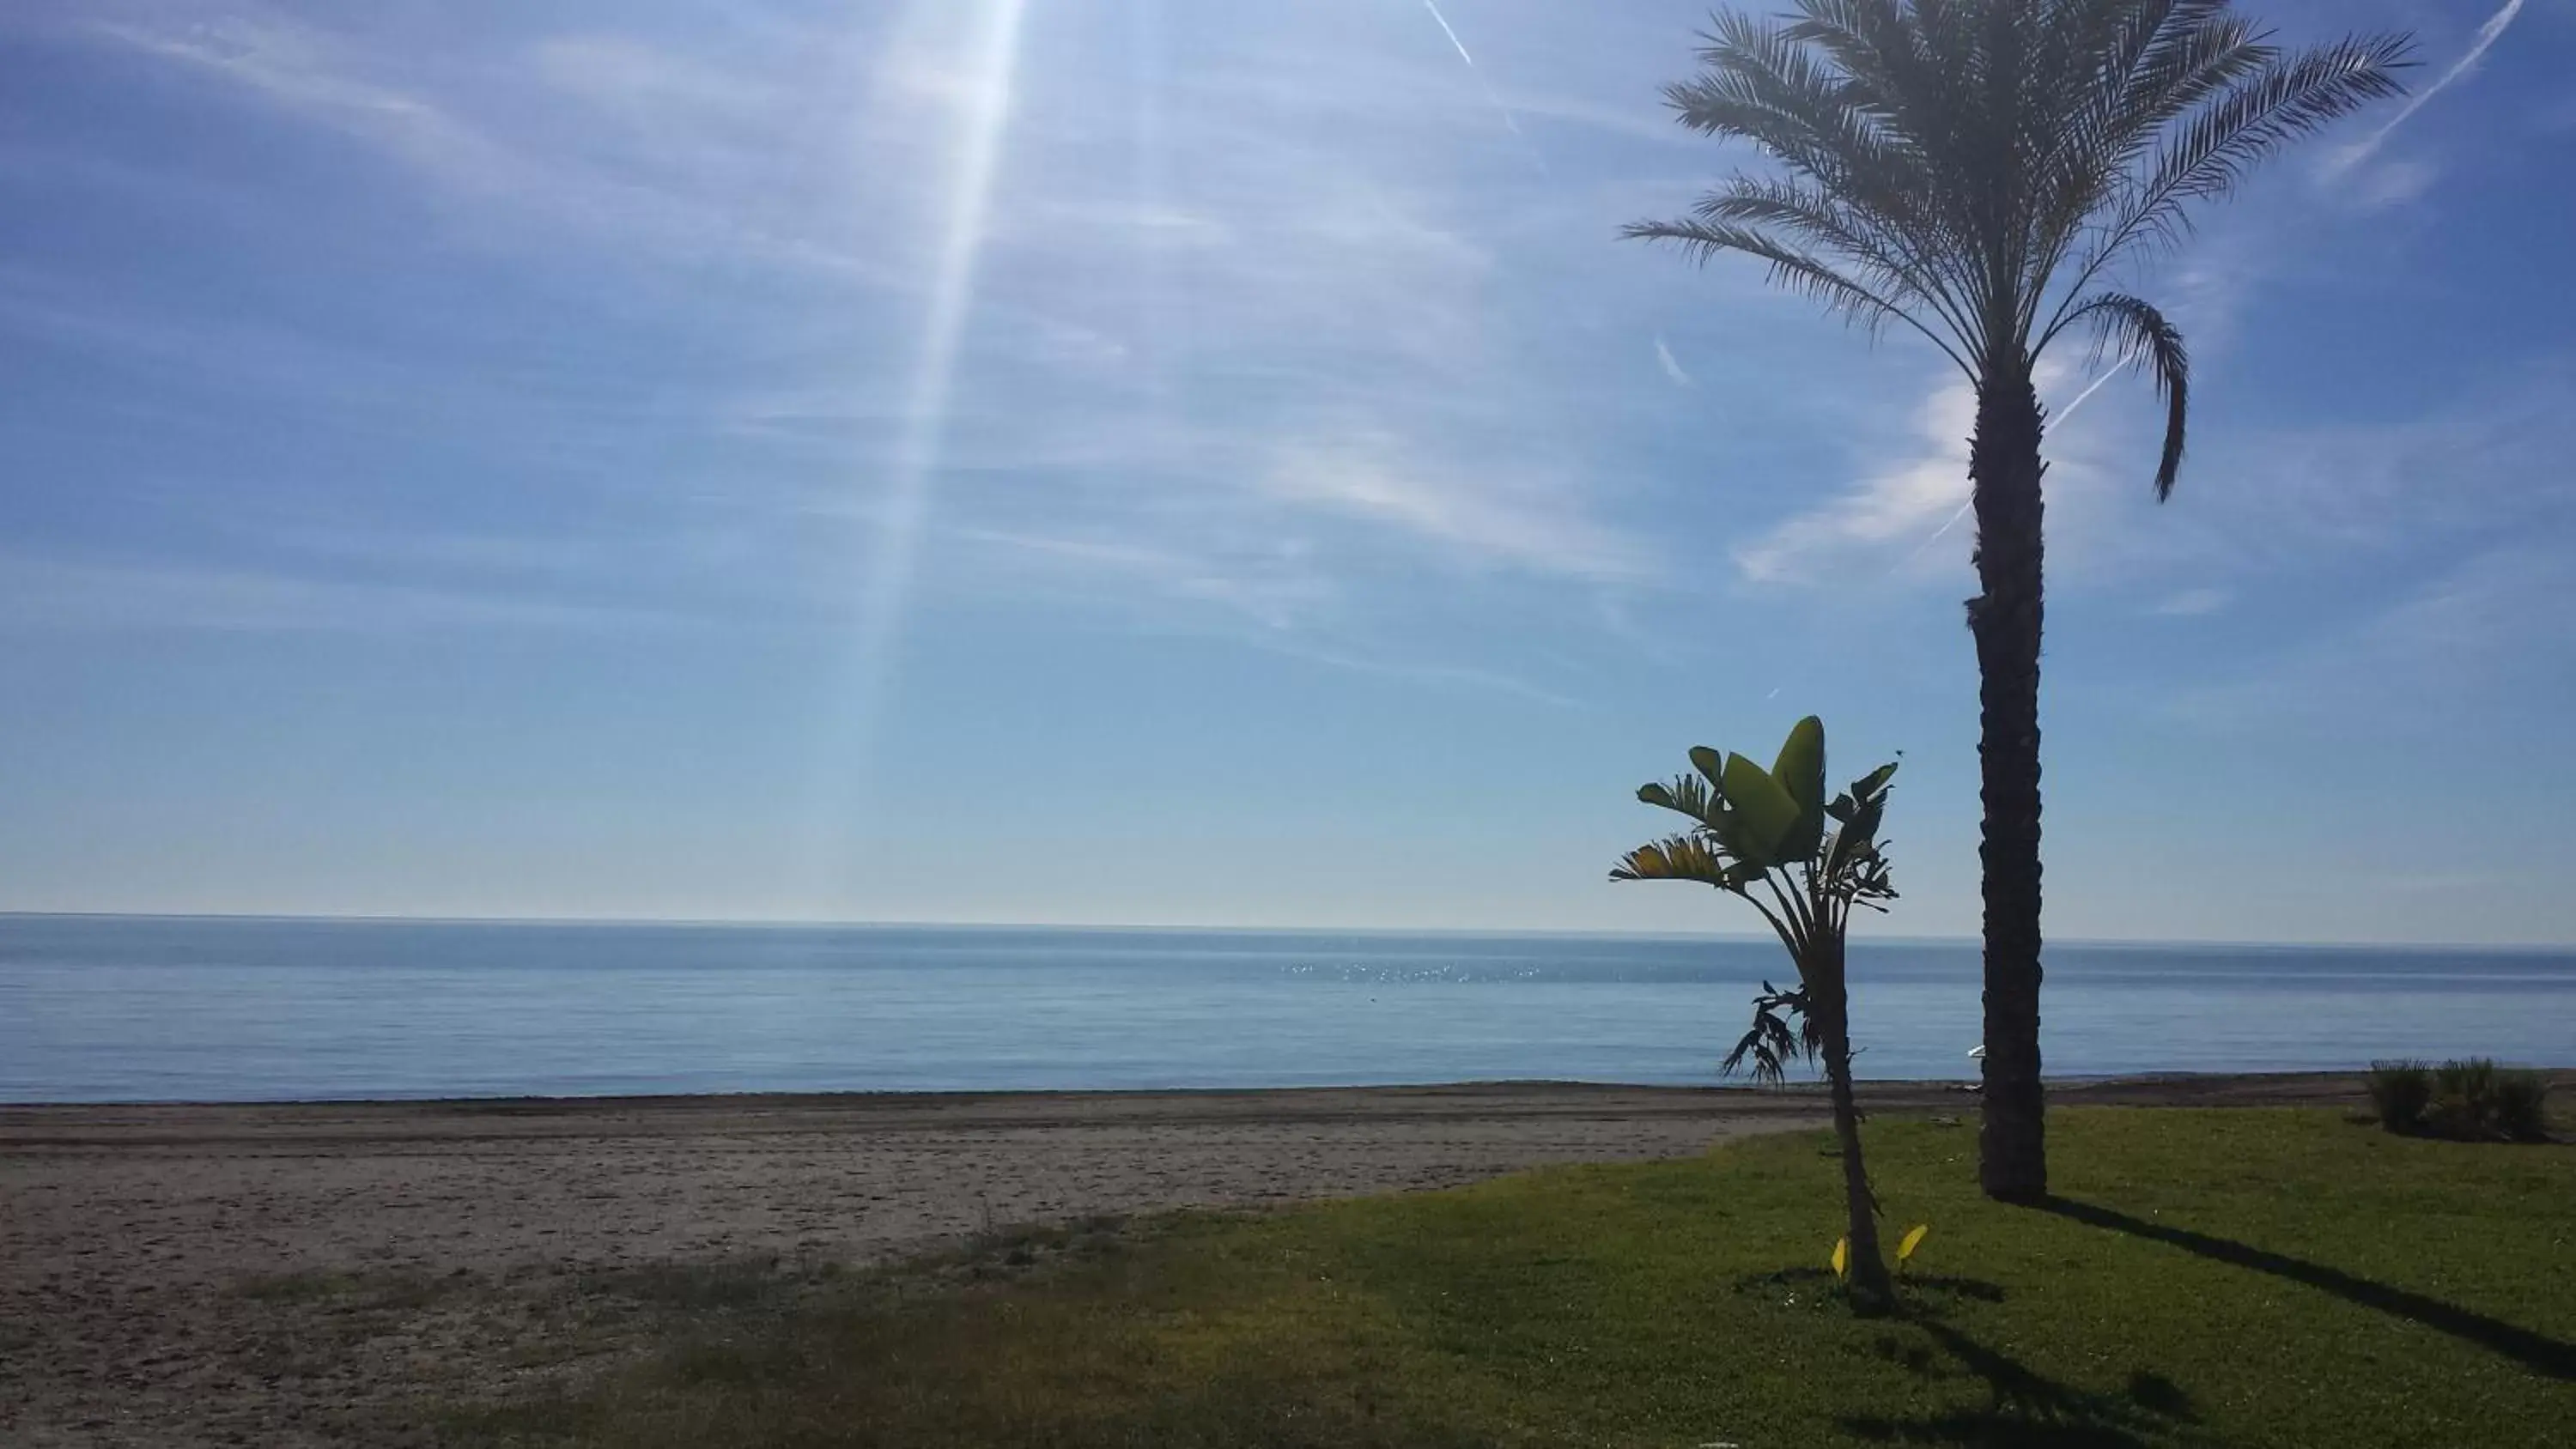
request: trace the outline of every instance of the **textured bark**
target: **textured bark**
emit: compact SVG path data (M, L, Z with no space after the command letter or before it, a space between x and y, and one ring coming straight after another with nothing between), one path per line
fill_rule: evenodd
M1803 971L1823 1042L1835 1130L1838 1139L1846 1190L1849 1292L1855 1309L1865 1314L1883 1313L1893 1307L1893 1291L1877 1235L1875 1199L1866 1175L1852 1080L1848 1001L1840 942L1817 948L1832 958L1810 962Z
M1980 595L1967 606L1981 673L1982 862L1984 926L1984 1037L1981 1183L1987 1195L2010 1202L2036 1202L2047 1190L2039 1037L2042 933L2041 774L2038 705L2043 614L2042 414L2026 368L1990 368L1982 385L1971 459Z

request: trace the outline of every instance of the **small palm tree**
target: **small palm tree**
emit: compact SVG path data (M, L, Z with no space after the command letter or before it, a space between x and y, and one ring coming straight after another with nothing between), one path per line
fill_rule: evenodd
M1697 773L1641 788L1639 799L1689 818L1687 832L1631 850L1611 873L1614 880L1688 880L1710 885L1750 902L1785 945L1796 971L1795 986L1784 991L1766 982L1750 1029L1721 1066L1729 1074L1749 1066L1758 1079L1778 1080L1794 1058L1821 1058L1827 1074L1846 1187L1848 1276L1855 1306L1869 1313L1890 1307L1892 1294L1876 1231L1876 1203L1865 1172L1851 1073L1852 1054L1845 943L1853 909L1883 910L1896 895L1877 837L1896 765L1884 765L1830 801L1827 797L1823 724L1811 716L1796 725L1769 772L1747 758L1698 747L1689 753Z
M2190 372L2184 338L2159 310L2118 283L2125 269L2187 234L2189 206L2227 196L2269 153L2374 99L2396 95L2409 44L2403 37L2350 38L2292 55L2222 0L1795 0L1795 13L1774 22L1721 13L1706 38L1701 75L1666 90L1682 124L1711 137L1744 139L1778 165L1769 175L1739 174L1703 198L1688 218L1630 226L1628 236L1679 243L1701 260L1732 252L1767 262L1772 280L1874 330L1894 322L1927 338L1976 388L1977 414L1970 459L1980 592L1967 609L1981 674L1985 1003L1983 1187L1997 1198L2032 1201L2046 1192L2039 1030L2041 927L2039 667L2042 643L2044 419L2033 377L2044 352L2073 329L2090 332L2098 352L2148 368L2168 410L2154 492L2170 495L2184 452Z

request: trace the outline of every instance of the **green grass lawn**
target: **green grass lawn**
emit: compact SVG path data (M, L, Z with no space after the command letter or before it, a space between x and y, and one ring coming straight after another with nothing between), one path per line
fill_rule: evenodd
M1974 1123L1873 1123L1868 1148L1891 1225L1932 1224L1897 1319L1855 1321L1822 1268L1837 1234L1835 1169L1820 1133L1755 1139L1691 1161L1542 1171L1457 1191L1330 1204L1266 1216L1189 1215L1142 1225L1033 1234L968 1257L870 1275L682 1272L654 1285L671 1337L649 1362L576 1398L451 1419L453 1438L475 1444L1022 1446L1793 1446L1846 1444L2566 1446L2576 1437L2576 1151L2397 1139L2327 1112L2090 1109L2052 1115L2052 1167L2063 1204L2043 1211L1989 1205L1974 1192Z

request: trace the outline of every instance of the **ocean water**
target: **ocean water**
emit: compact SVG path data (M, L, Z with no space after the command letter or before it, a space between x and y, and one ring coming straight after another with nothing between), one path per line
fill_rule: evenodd
M0 1101L269 1100L766 1091L1224 1087L1528 1079L1705 1084L1747 1019L1750 991L1784 969L1777 946L1752 940L1022 929L573 925L0 916ZM2052 1075L2352 1068L2379 1057L2481 1054L2527 1064L2576 1065L2576 953L2067 944L2049 950L2044 1042ZM1882 1078L1970 1077L1979 1033L1978 958L1970 942L1856 945L1852 957L1861 1074Z

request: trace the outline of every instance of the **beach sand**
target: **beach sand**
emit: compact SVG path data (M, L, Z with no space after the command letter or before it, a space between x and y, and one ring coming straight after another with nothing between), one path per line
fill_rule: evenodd
M742 1097L305 1105L0 1107L0 1442L14 1446L380 1443L371 1417L411 1394L494 1396L615 1361L632 1347L585 1293L659 1267L763 1259L849 1266L961 1243L1000 1227L1199 1206L1255 1208L1323 1197L1446 1187L1541 1164L1693 1154L1734 1135L1823 1123L1820 1093L1514 1084L1260 1092ZM2357 1078L2301 1076L2133 1081L2056 1088L2058 1103L2357 1104ZM1879 1110L1972 1113L1975 1098L1956 1086L1904 1083L1870 1089Z

